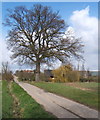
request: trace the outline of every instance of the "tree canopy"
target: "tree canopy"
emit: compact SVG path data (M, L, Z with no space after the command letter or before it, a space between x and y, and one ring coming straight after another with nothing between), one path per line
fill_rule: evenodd
M79 58L81 57L80 53L82 52L82 48L83 46L80 39L75 38L75 36L68 36L64 37L66 28L66 25L63 19L60 17L59 12L53 12L51 8L47 6L42 6L41 4L37 4L32 7L33 8L27 9L26 7L22 6L16 7L16 8L12 10L8 10L8 13L5 24L6 25L10 26L10 27L7 39L8 44L9 48L13 53L12 58L15 59L17 58L21 61L19 62L26 63L31 64L31 63L36 65L36 73L38 74L36 78L38 82L39 78L40 68L40 65L41 63L45 63L49 60L53 60L56 61L57 59L63 63L67 61L68 59L69 58L73 56L77 58Z

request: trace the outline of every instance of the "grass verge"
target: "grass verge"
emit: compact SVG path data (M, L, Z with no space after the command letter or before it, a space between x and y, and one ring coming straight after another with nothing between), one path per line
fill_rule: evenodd
M13 92L19 100L19 104L20 102L19 106L20 108L20 112L22 116L22 118L52 118L54 120L55 117L49 113L44 110L36 101L23 90L20 86L15 83L13 83L12 86L12 90Z
M51 92L57 94L66 98L68 98L77 102L81 103L97 110L98 110L98 92L86 91L84 91L80 89L78 89L74 87L65 85L62 83L55 83L41 82L32 82L30 83L45 90L49 92Z
M13 99L9 91L8 85L9 83L8 82L3 80L2 83L2 118L13 118Z
M12 82L2 81L2 102L3 100L2 105L2 118L33 118L31 119L36 118L50 118L50 120L55 120L56 118L56 117L49 113L44 110L41 105L40 105L30 96L17 84L14 82Z

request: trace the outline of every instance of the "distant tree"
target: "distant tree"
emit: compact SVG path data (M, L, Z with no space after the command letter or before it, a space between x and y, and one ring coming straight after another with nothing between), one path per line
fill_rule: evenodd
M7 73L9 70L8 62L2 62L2 73Z
M84 65L84 63L82 64L81 73L81 78L84 78L86 73Z
M3 80L12 81L13 80L13 76L12 72L9 67L9 63L7 62L3 62L2 65L2 78Z
M59 60L62 62L69 60L67 59L73 56L77 58L79 58L81 57L80 52L82 52L82 48L83 46L80 41L80 39L76 39L74 36L70 37L68 35L65 39L63 36L65 35L65 30L66 26L64 20L60 17L58 12L53 12L50 7L39 5L41 4L35 4L31 9L27 9L27 8L22 6L18 7L17 7L13 10L8 10L8 13L5 25L10 26L11 29L9 30L8 37L7 39L9 48L13 53L12 58L15 59L19 59L19 62L24 63L31 64L35 64L36 66L36 73L35 80L38 81L39 81L40 67L41 64L52 60L54 61L58 59Z
M91 80L91 73L88 67L87 72L87 76L89 83Z

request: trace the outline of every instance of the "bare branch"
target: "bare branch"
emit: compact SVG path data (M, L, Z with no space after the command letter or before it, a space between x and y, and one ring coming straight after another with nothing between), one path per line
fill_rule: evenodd
M27 9L27 8L22 6L18 7L17 6L14 10L10 11L8 17L7 15L6 24L7 25L11 26L11 28L9 31L8 37L7 39L9 48L13 53L13 59L20 58L21 56L21 61L24 62L32 62L36 64L37 65L41 65L39 64L42 63L46 62L47 59L54 60L58 59L62 62L69 60L67 59L73 56L74 57L79 58L81 57L80 53L82 52L82 48L83 46L80 41L82 40L80 39L76 39L75 36L74 36L63 38L65 31L66 26L64 20L60 17L58 12L53 12L50 7L39 5L41 4L35 4L31 9ZM38 66L37 69L38 73L40 68L40 67Z

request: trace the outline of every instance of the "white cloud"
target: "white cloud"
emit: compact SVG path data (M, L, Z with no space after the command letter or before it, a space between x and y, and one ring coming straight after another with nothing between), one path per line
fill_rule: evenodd
M8 51L7 48L5 41L2 41L2 61L5 62L8 60L8 62L10 58L9 57Z
M91 70L98 69L98 19L95 17L90 16L89 11L90 10L89 6L87 7L86 8L79 11L79 10L73 12L72 15L71 15L69 20L72 27L74 28L76 36L81 37L82 37L82 40L85 46L84 49L84 57L86 61L86 67L89 67Z

